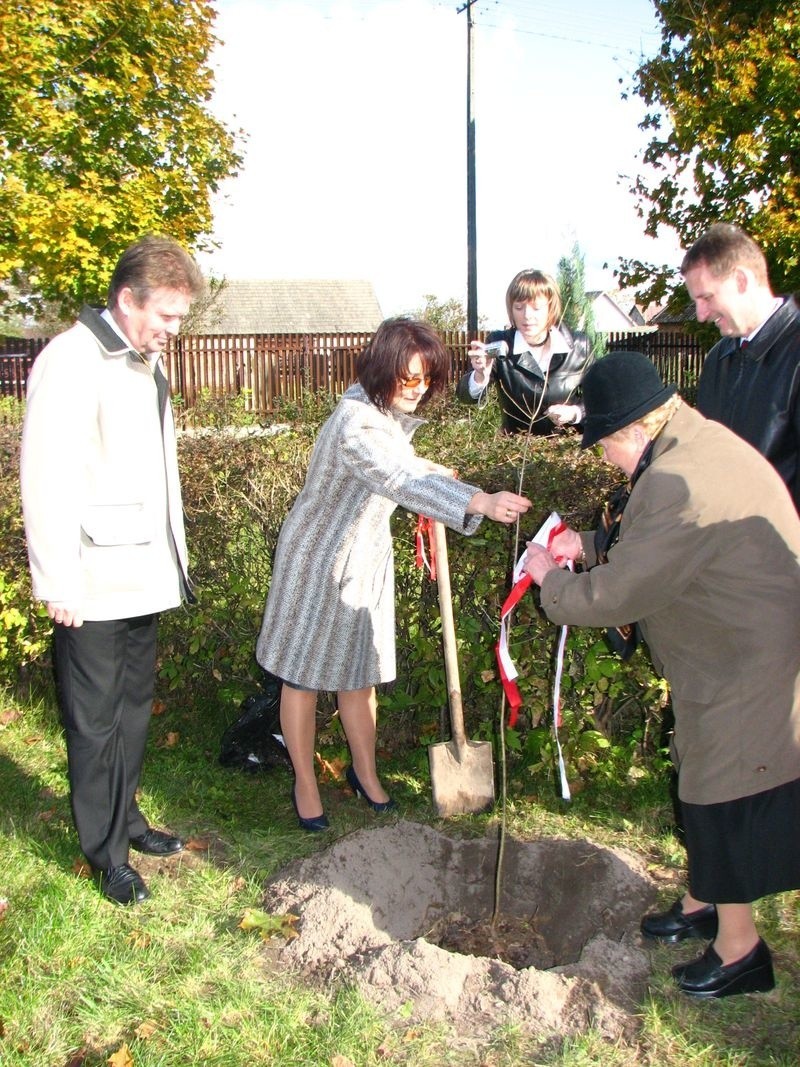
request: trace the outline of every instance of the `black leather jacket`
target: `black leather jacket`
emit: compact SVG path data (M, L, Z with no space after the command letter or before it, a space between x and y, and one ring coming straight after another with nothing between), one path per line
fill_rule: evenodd
M725 425L753 446L772 463L788 487L796 507L800 513L800 307L796 297L790 297L767 321L745 348L739 347L739 338L724 338L715 345L706 357L698 384L697 407L702 414Z
M502 414L502 429L504 433L530 432L539 435L554 433L555 424L543 414L550 404L579 403L577 394L583 375L593 358L587 339L582 333L573 335L563 325L551 330L551 358L546 388L543 374L529 352L514 354L513 349L516 329L489 333L488 342L503 340L509 345L508 355L494 360L490 381L496 383ZM456 389L457 398L462 402L476 404L485 396L485 391L477 399L470 395L468 386L471 370L459 380ZM531 426L531 418L538 410L538 415Z

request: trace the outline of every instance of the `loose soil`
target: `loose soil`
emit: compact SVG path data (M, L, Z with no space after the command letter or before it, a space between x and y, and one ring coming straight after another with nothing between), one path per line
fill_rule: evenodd
M264 906L270 912L298 915L297 936L279 950L282 961L304 976L353 981L366 998L403 1023L433 1019L449 1022L461 1039L486 1038L494 1028L510 1024L543 1038L581 1033L591 1024L610 1037L632 1034L650 973L649 958L637 930L641 916L655 901L657 888L639 859L623 850L605 848L586 840L506 840L502 900L493 923L498 831L479 839L460 839L402 819L343 837L328 850L284 868L266 887Z

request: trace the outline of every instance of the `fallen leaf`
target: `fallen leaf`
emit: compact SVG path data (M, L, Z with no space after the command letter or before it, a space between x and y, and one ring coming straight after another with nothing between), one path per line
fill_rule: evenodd
M354 1061L352 1061L349 1057L337 1054L333 1056L330 1062L331 1067L355 1067Z
M128 944L137 949L142 949L148 947L151 942L151 936L141 929L137 929L130 932L125 939Z
M78 1052L71 1056L65 1065L65 1067L81 1067L85 1064L88 1051L86 1048L81 1048Z
M37 744L43 740L42 736L34 735L24 739L24 743L28 745L33 745Z
M167 733L161 744L162 746L167 748L174 747L177 745L180 739L180 733L173 731Z
M161 700L157 699L153 701L152 710L152 715L157 716L164 714L167 709L166 703Z
M57 812L57 808L51 808L44 811L39 812L37 816L38 820L45 822L49 822L56 816Z
M150 1019L146 1019L135 1028L134 1033L140 1040L148 1040L152 1035L158 1031L159 1027L157 1022Z
M91 878L93 873L90 865L82 858L78 858L73 861L72 867L73 873L82 878Z
M0 921L3 920L8 909L8 900L5 898L0 898Z
M0 726L4 727L8 725L12 722L21 717L21 713L14 709L4 709L0 714Z
M264 941L276 936L281 936L288 940L298 936L293 926L298 922L298 916L288 913L284 915L272 915L258 909L246 909L242 919L238 925L243 931L257 930Z
M209 851L211 843L209 837L191 837L186 841L184 846L185 850L192 851L205 852Z
M496 675L495 671L491 670L483 670L480 675L481 679L484 683L488 683L493 681L496 679Z
M111 1067L134 1067L134 1061L127 1043L123 1043L122 1046L106 1061Z
M320 769L319 778L323 781L340 781L344 776L345 761L341 758L337 758L331 761L325 759L317 752L315 756Z
M223 678L221 671L217 668L212 668L212 675L217 681L222 682Z

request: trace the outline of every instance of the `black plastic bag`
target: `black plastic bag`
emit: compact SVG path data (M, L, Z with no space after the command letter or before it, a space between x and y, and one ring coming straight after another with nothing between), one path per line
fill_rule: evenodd
M261 693L246 698L241 705L239 718L226 729L221 738L219 761L221 765L249 772L269 771L279 767L291 767L291 761L282 740L278 739L281 733L280 713L281 680L264 671Z

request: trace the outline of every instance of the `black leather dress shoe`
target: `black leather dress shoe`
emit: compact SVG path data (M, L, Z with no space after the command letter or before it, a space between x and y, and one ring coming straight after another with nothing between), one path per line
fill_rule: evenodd
M760 938L755 947L744 957L727 965L723 965L713 946L709 945L701 956L694 961L674 967L672 973L680 990L691 996L703 998L719 998L742 993L770 991L775 985L771 956L768 945Z
M172 836L163 831L149 828L141 836L129 838L130 847L139 852L151 855L164 856L174 854L183 850L185 846L183 841L179 837Z
M128 864L125 864L99 871L100 883L100 889L104 896L120 904L130 904L139 903L149 898L150 892L138 872Z
M716 936L718 923L715 905L711 904L688 914L683 913L681 900L679 898L667 912L647 915L642 920L640 926L642 935L646 938L667 943L675 943L688 938L712 939Z

